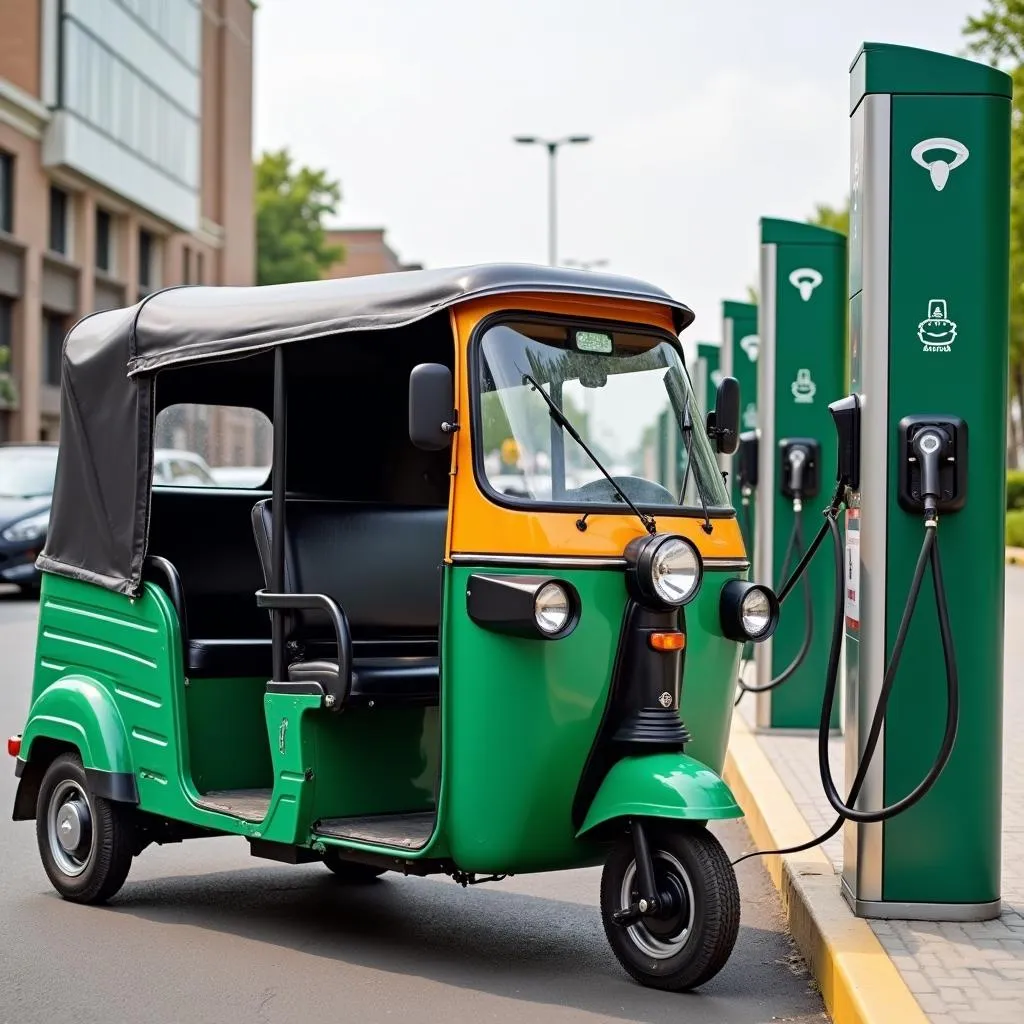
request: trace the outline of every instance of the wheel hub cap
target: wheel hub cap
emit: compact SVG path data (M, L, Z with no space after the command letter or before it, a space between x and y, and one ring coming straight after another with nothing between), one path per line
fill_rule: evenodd
M86 868L92 855L93 837L91 814L87 796L75 780L65 779L56 786L50 798L47 815L47 828L49 850L56 865L62 873L70 877L80 875Z
M694 902L692 885L686 871L676 857L664 850L651 851L659 900L658 913L645 915L627 930L634 944L646 955L659 960L668 959L684 948L692 932L694 913ZM636 886L636 866L633 862L624 874L620 896L621 907L626 910L637 897Z
M63 805L57 813L57 837L60 844L65 851L70 853L75 851L80 846L83 831L80 810L77 804L70 802Z

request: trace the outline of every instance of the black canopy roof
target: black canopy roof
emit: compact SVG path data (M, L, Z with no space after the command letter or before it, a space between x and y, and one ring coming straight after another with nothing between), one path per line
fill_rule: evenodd
M630 278L587 271L514 264L495 264L258 287L180 287L158 292L129 308L99 312L83 319L69 332L63 351L60 449L48 537L37 564L45 571L93 582L115 591L134 594L140 590L146 547L153 454L154 376L160 370L188 364L239 358L290 343L356 332L383 331L406 326L472 298L518 293L590 296L656 304L670 308L678 332L695 318L690 309L658 288Z

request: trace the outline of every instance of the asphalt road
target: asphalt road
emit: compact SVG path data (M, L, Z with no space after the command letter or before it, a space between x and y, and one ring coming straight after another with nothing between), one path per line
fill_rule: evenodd
M741 864L742 927L734 954L725 969L698 994L673 995L642 989L624 974L607 945L597 907L599 869L514 878L504 883L464 890L445 880L392 877L367 887L345 887L320 865L285 866L252 859L240 839L206 840L144 851L120 894L104 909L64 903L50 887L38 860L33 824L9 821L15 787L12 761L0 767L0 1024L275 1024L302 1020L434 1022L574 1022L625 1021L748 1024L825 1021L822 1002L786 933L777 896L759 862ZM27 709L37 606L0 592L0 736L21 731ZM743 824L730 823L716 831L733 856L750 847Z

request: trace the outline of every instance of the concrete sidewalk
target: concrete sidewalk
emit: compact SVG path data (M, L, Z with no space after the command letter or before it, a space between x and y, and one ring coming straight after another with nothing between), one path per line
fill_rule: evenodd
M783 895L793 934L816 974L835 1024L851 1021L901 1024L924 1019L936 1024L1024 1024L1024 746L1019 742L1024 726L1024 568L1008 567L1006 598L1002 884L1003 911L999 919L985 923L867 922L854 918L838 894L843 852L839 836L811 857L768 858L769 871ZM752 725L753 699L747 696L734 719L727 777L735 788L758 846L763 849L797 843L826 829L835 819L819 785L815 737L756 733ZM843 778L842 738L831 741L834 777Z

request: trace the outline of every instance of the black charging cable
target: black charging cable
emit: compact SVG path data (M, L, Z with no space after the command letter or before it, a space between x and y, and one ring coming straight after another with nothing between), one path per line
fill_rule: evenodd
M958 674L937 536L938 522L934 501L937 495L925 493L925 533L889 663L887 667L861 759L846 801L839 794L832 777L828 749L832 710L836 692L845 613L844 549L835 514L826 513L826 522L818 537L827 531L832 534L836 583L832 635L818 739L819 770L827 798L838 815L836 822L825 832L804 843L788 848L748 853L732 862L733 866L753 857L799 853L826 842L840 831L845 821L876 823L891 819L919 802L932 788L951 758L958 728L960 698ZM875 753L909 629L922 587L925 571L930 564L946 674L947 700L945 729L938 753L926 775L910 793L893 803L876 810L862 811L855 807Z
M775 689L788 681L803 664L811 648L814 632L813 597L810 578L804 573L810 558L803 558L800 563L800 568L780 591L778 595L780 606L791 590L796 580L802 580L803 585L805 630L801 645L791 662L779 675L762 684L749 684L742 677L742 672L737 675L738 693L734 702L734 707L738 706L746 693L764 693ZM803 546L803 504L800 496L793 499L793 523L779 578L786 580L791 562L795 555ZM791 464L791 469L794 474L794 490L799 493L807 458L806 449L798 449L802 456L799 461ZM828 509L839 509L842 499L842 490L838 489ZM808 551L814 553L824 536L825 526Z

